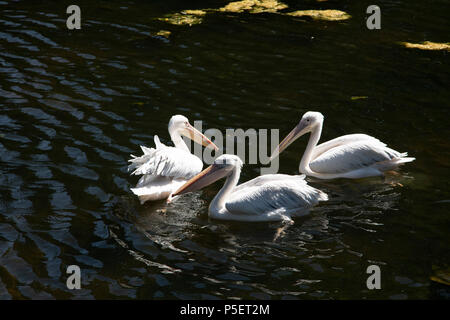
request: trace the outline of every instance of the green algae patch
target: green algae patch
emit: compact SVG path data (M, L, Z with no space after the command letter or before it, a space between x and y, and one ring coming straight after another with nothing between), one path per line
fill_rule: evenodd
M288 5L275 0L244 0L232 2L221 8L217 11L225 12L242 13L240 12L258 13L262 13L267 12L272 13L276 13L281 10L288 8Z
M199 24L203 21L203 17L206 13L205 11L201 10L186 10L181 12L168 15L162 18L159 18L160 21L163 21L173 25L188 25L190 26L194 25Z
M206 15L207 12L204 10L185 10L181 12L183 14L199 16L203 16Z
M171 31L165 30L161 30L159 31L154 35L166 38L170 38L169 37L171 33Z
M347 20L351 18L351 15L343 11L337 10L300 10L298 11L291 12L289 13L285 13L288 15L298 17L302 17L306 16L310 17L315 20L336 21L340 21Z
M400 44L401 44L407 48L410 48L424 50L445 50L450 51L450 43L439 43L427 41L420 43L400 42Z
M280 11L288 8L288 5L276 0L242 0L228 3L227 5L218 9L185 10L177 13L171 14L159 19L160 20L175 25L188 25L190 26L202 23L206 14L215 12L230 13L249 13L253 14L266 13L273 13L298 17L302 17L306 16L315 20L336 21L340 21L350 19L351 17L348 13L338 10L302 10L286 13Z
M435 282L440 283L445 285L450 286L450 268L442 269L444 268L439 268L435 266L432 267L434 274L429 279Z
M351 96L351 100L353 101L358 100L368 99L368 96Z

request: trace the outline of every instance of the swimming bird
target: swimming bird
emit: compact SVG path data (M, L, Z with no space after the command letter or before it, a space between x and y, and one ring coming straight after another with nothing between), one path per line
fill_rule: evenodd
M211 202L209 208L209 216L215 219L241 221L282 221L291 220L291 216L299 216L307 214L309 209L320 201L328 200L327 194L306 184L304 175L298 175L272 174L264 175L238 185L242 166L242 162L239 157L234 155L224 154L215 159L213 164L191 179L169 197L168 202L172 197L198 190L220 179L226 177L224 185Z
M171 193L175 191L187 181L201 171L203 167L203 163L201 159L190 153L188 148L181 136L182 134L195 142L204 146L218 150L218 147L199 131L193 127L185 116L179 115L175 115L171 117L168 126L168 130L173 143L174 147L167 146L161 143L157 135L154 136L155 148L149 148L144 146L140 146L144 154L139 157L131 155L132 159L128 161L132 163L128 167L128 171L132 171L131 175L143 175L138 182L135 188L131 188L131 191L138 196L142 204L147 201L162 200L167 198Z
M303 116L298 124L282 141L272 154L271 159L275 158L294 141L306 133L311 132L309 140L299 166L299 171L304 174L322 179L349 178L353 178L352 179L382 175L387 171L395 170L403 163L414 161L414 157L407 157L407 153L401 153L386 146L386 144L371 136L364 134L350 134L339 137L318 145L317 144L320 138L323 124L324 116L319 112L308 111Z

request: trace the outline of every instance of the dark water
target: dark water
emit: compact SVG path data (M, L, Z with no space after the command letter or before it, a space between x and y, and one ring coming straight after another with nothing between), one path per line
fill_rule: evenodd
M448 1L378 1L382 14L382 30L370 32L365 26L366 1L286 2L290 10L330 8L344 10L353 16L346 22L326 22L277 14L209 13L199 25L172 25L157 19L187 9L222 8L228 1L196 1L190 5L183 1L99 1L76 1L82 11L82 30L66 30L66 3L41 1L0 1L0 299L132 298L149 299L199 298L268 299L421 299L449 297L448 287L434 280L449 277L449 132L449 52L407 49L397 42L449 42ZM377 137L399 151L407 151L418 160L404 167L399 176L358 180L308 181L329 194L331 200L316 207L308 217L297 219L279 239L272 241L280 223L227 223L208 219L206 208L222 183L183 197L172 205L152 204L141 206L129 190L137 181L125 171L130 153L139 153L138 144L152 146L154 133L168 144L167 122L172 114L183 114L192 120L203 120L204 128L278 128L284 137L307 109L320 111L326 116L322 141L347 133L363 132ZM298 164L307 140L303 137L281 155L281 173L298 173ZM66 266L78 264L82 271L82 289L70 291L66 286ZM382 290L368 290L366 268L373 263L381 267ZM245 166L241 181L258 176L258 165ZM156 35L161 29L172 32L168 38Z

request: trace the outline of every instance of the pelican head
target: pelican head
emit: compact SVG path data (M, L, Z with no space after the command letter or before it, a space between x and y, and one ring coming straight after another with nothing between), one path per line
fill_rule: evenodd
M204 146L212 149L219 150L219 148L209 139L199 131L192 126L189 121L185 116L181 115L175 115L171 117L168 126L168 130L171 135L176 132L179 134L183 135L197 143Z
M201 189L206 186L211 184L222 178L229 176L235 169L240 170L243 164L243 163L239 157L235 155L224 154L216 158L213 164L188 181L175 192L171 196L175 196L189 192L195 191Z
M272 160L288 147L290 144L303 135L314 130L317 127L322 125L324 117L320 112L308 111L302 117L297 125L282 141L277 147L272 154L269 160Z

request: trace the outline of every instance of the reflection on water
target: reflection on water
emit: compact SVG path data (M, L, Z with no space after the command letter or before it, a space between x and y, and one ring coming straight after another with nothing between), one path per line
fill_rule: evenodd
M0 6L0 236L0 299L136 298L147 299L203 298L258 299L387 299L445 297L449 293L445 281L448 268L448 130L448 51L411 50L397 43L448 42L448 18L442 1L429 8L421 2L379 2L385 22L380 33L364 30L365 4L330 1L299 4L289 1L270 3L289 6L275 11L289 12L329 9L347 12L352 18L345 21L306 21L283 14L258 14L219 12L231 4L227 1L200 3L194 9L177 0L166 4L110 2L100 5L82 2L82 30L69 32L65 27L65 6L39 3L1 1ZM209 220L207 206L221 186L220 182L194 194L184 195L168 206L164 202L141 205L128 189L137 181L126 172L128 155L139 150L139 145L152 146L154 133L160 135L162 143L170 143L166 124L172 114L184 114L193 120L202 120L205 128L279 128L283 137L307 110L321 111L325 116L324 141L343 134L362 132L373 135L398 150L406 150L418 160L402 169L401 175L350 181L345 180L323 181L308 178L310 184L328 193L331 200L314 208L309 216L298 218L274 240L281 223L240 223ZM280 172L298 174L298 163L307 141L301 139L280 157ZM171 25L159 19L181 12L198 17L198 10L209 8L200 25ZM82 269L82 289L76 292L66 289L66 268L73 263ZM370 291L365 286L369 264L378 264L382 271L382 290ZM260 172L257 165L246 165L240 181L250 180Z

